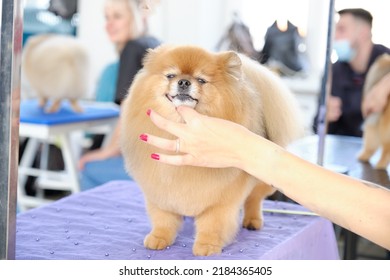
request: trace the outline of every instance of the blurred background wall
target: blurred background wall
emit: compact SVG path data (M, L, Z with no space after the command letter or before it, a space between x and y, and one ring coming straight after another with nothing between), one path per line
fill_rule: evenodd
M195 44L213 51L217 50L218 43L232 24L235 12L244 24L248 26L256 49L260 51L263 47L265 34L268 28L277 20L288 20L297 27L305 42L305 52L308 59L310 69L304 77L286 77L285 81L294 92L299 95L302 107L306 111L309 121L314 113L325 59L325 52L328 10L329 0L274 0L270 1L260 0L161 0L150 20L150 33L166 43L181 44ZM88 49L92 65L89 80L90 85L87 96L93 97L98 78L103 68L109 63L117 59L117 55L105 32L105 24L103 8L105 0L78 0L78 12L74 20L76 27L75 34ZM390 47L390 38L386 29L389 25L388 12L383 7L382 1L350 0L335 0L336 11L343 8L360 7L368 10L374 15L373 32L373 41ZM50 0L25 0L26 7L47 7Z

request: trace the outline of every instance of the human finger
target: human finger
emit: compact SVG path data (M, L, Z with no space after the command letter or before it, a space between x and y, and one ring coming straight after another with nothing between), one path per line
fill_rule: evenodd
M79 159L78 164L78 170L80 170L80 171L84 169L87 162L88 163L90 160L91 162L91 157L88 153L87 155L85 155Z
M328 103L328 107L329 107L333 109L340 109L342 105L342 101L339 97L331 96L330 95Z
M327 116L327 120L332 122L337 121L340 117L342 112L341 111L339 108L335 108L331 107L328 109Z
M139 136L140 140L141 140L155 147L159 148L163 150L170 151L176 151L177 147L177 143L178 139L175 140L171 140L159 137L149 134L142 134Z
M84 169L85 163L84 159L82 157L78 162L77 167L79 171L80 169L80 171Z
M178 112L182 117L186 123L200 116L200 114L195 110L194 109L187 106L179 106L177 109Z
M194 161L192 156L188 154L169 155L161 153L154 153L150 155L152 159L158 161L162 163L178 166L188 165L197 166L196 162Z
M179 136L180 132L182 129L182 124L175 122L169 120L163 117L159 114L153 110L149 109L147 113L150 117L152 122L159 128L168 132L176 136Z

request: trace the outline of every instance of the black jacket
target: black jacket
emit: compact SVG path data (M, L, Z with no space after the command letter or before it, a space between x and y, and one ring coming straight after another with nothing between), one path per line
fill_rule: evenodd
M152 37L141 37L141 38L134 40L129 41L125 46L120 55L118 76L116 90L115 101L119 105L127 94L130 86L134 78L137 73L142 67L143 59L148 49L157 47L160 43L156 38Z

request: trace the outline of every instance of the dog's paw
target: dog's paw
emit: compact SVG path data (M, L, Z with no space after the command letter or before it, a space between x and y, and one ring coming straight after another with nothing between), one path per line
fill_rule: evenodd
M55 101L50 105L51 106L46 107L45 112L51 114L51 113L55 113L59 111L61 107L61 101L57 101L59 100Z
M171 245L171 241L170 243L168 240L161 237L158 237L152 234L149 234L145 237L144 242L144 246L149 249L157 250L161 250L166 248L167 246Z
M245 228L249 230L260 230L263 226L263 220L258 218L244 218L243 223L243 228Z
M54 107L50 107L50 108L45 109L45 113L50 114L51 114L55 113L59 111L59 108Z
M79 104L75 103L71 103L71 107L74 112L78 113L82 113L84 111L83 109Z
M203 244L195 243L193 247L193 254L196 256L208 256L212 255L219 254L222 252L222 247L214 245L208 244Z
M38 104L40 108L44 108L47 102L47 100L43 98L39 98Z
M362 162L366 162L365 163L369 162L369 160L371 156L372 155L368 155L367 153L362 152L358 155L357 159Z
M388 166L389 163L386 161L380 161L375 165L375 169L380 170L386 170Z

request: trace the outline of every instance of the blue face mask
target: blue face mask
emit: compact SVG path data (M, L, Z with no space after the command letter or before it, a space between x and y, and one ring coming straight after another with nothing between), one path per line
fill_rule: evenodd
M356 53L356 52L351 46L350 42L347 40L338 40L333 42L333 48L336 52L338 57L338 61L345 62L350 62L354 57Z

